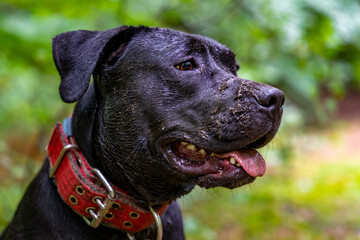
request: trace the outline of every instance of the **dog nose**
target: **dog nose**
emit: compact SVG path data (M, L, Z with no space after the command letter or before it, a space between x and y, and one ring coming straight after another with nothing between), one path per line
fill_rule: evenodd
M273 111L280 108L284 103L285 99L285 97L284 93L280 90L276 88L268 86L268 88L257 95L256 98L257 102L263 107L268 109L269 111Z

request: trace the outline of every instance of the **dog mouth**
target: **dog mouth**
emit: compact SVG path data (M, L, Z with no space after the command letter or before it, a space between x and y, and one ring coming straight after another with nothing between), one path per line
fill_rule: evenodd
M266 165L265 161L259 152L253 149L261 145L263 145L266 139L262 139L250 144L245 147L227 152L213 152L210 150L206 150L188 142L180 141L175 141L166 145L165 150L167 158L175 169L183 174L190 176L197 177L197 184L207 188L219 186L230 188L234 188L254 181L256 177L260 177L264 175L266 170Z

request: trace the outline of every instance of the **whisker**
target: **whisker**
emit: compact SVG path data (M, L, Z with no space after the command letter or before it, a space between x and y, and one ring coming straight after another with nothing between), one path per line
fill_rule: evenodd
M133 158L131 157L135 157L137 153L138 152L145 146L144 144L146 140L147 133L145 132L139 136L138 137L138 142L133 150L124 161L124 163L125 163L130 160Z

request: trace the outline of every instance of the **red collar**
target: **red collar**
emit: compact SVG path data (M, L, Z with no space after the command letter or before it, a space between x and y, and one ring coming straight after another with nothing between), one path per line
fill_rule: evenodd
M92 169L77 146L73 137L67 137L61 124L57 123L54 129L47 149L49 154L50 164L50 178L53 178L59 193L64 202L69 206L79 215L83 217L87 224L96 228L101 224L130 233L135 233L147 228L155 222L153 214L149 210L143 209L136 200L117 187L108 182L103 176L100 171L96 169ZM161 215L169 204L164 204L156 211Z

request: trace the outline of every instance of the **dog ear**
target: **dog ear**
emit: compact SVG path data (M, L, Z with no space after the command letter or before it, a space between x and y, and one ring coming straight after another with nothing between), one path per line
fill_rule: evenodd
M87 31L83 30L68 32L58 35L53 40L53 56L56 67L61 77L61 81L59 89L62 100L68 103L74 102L80 99L85 93L89 85L91 76L100 62L109 55L111 51L116 51L118 47L127 43L138 29L134 27L119 27L117 28L105 31Z

